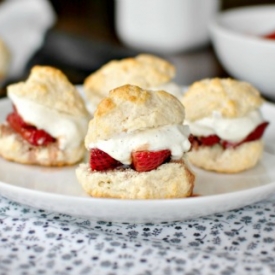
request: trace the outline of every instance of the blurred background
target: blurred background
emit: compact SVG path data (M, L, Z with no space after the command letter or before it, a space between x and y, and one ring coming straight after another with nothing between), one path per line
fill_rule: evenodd
M111 51L110 55L102 56L97 59L98 55L94 57L90 51L90 57L84 60L90 61L90 65L83 62L83 66L77 73L67 71L73 82L81 83L84 77L88 74L87 70L95 68L102 63L112 57L117 58L123 57L129 55L135 55L136 52L125 47L118 38L115 28L115 0L50 0L56 12L58 19L54 27L55 30L71 34L94 41L102 42L102 45L107 47L106 51ZM219 77L227 76L227 74L217 60L213 52L211 45L209 43L206 47L181 53L165 56L175 64L178 70L176 81L180 84L188 85L196 80L206 77L221 76ZM220 0L220 9L225 10L237 7L268 4L274 4L275 0ZM108 48L109 44L117 48L114 50ZM93 45L94 49L97 48L97 45Z
M47 65L52 65L57 67L64 71L64 72L74 84L82 84L85 78L91 73L107 62L112 59L118 59L138 54L141 51L126 46L121 41L118 36L115 25L115 14L116 0L49 0L56 15L56 20L54 24L47 32L42 47L38 49L28 61L25 69L20 76L9 80L7 84L22 79L26 78L31 67L36 64ZM188 85L197 80L207 77L224 77L229 76L218 61L210 43L205 45L175 53L163 53L159 54L173 63L177 69L177 75L175 81L183 85ZM227 10L233 8L247 6L269 4L275 4L275 1L259 0L222 0L219 2L221 11Z
M92 39L94 38L115 44L121 44L117 37L114 24L115 20L115 0L50 0L58 16L58 20L55 26L55 28L62 31L66 31L84 36ZM246 6L269 4L275 4L275 0L220 0L221 6L221 10L226 10L232 8Z

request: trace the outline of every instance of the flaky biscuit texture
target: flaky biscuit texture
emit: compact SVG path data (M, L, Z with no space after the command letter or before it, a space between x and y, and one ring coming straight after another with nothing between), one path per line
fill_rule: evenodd
M217 172L222 173L237 173L251 168L255 166L260 159L262 155L263 151L263 142L260 140L256 140L258 141L246 142L235 148L231 148L223 149L221 145L207 146L200 146L196 149L192 150L191 152L187 153L189 161L194 165L203 169Z
M9 49L5 42L1 39L0 40L0 80L1 80L7 76L11 63L11 54Z
M84 89L89 99L97 104L103 98L108 95L109 91L117 87L127 84L137 85L143 88L146 88L158 86L170 81L175 75L175 69L173 65L165 60L156 56L145 54L141 54L133 58L127 58L120 60L113 60L106 64L86 78L84 82Z
M121 170L117 169L104 172L91 171L88 164L81 164L76 170L76 176L85 191L90 195L94 197L116 198L125 199L157 199L180 198L191 196L194 184L194 175L185 164L183 160L178 162L172 162L161 165L157 169L147 172L137 172L131 169L125 169Z
M263 102L263 100L258 90L248 83L227 78L228 79L213 78L215 79L206 79L196 82L190 86L182 98L182 102L185 107L187 120L192 121L198 120L212 115L213 111L219 112L224 118L236 118L241 117L258 108Z
M67 114L75 116L87 116L88 114L84 103L81 97L75 87L61 71L55 68L48 66L34 66L31 71L30 75L26 81L10 85L7 88L8 94L14 94L20 97L31 100L37 103L58 111Z
M78 162L83 159L85 152L85 148L82 143L80 146L72 148L68 148L64 150L58 149L58 143L53 143L46 146L33 146L26 141L18 134L8 125L2 124L0 127L0 156L8 160L24 164L34 165L49 166L61 166L72 165Z
M146 129L155 128L167 125L182 124L184 120L184 108L180 101L170 94L164 91L148 91L133 85L125 85L115 89L110 92L108 97L102 100L94 114L93 118L89 124L88 132L85 139L85 144L87 148L90 143L100 140L106 140L123 133L128 133Z

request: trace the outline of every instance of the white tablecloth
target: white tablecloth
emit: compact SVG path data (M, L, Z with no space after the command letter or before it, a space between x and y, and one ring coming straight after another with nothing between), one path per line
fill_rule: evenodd
M62 214L50 213L43 210L31 208L0 197L0 275L10 274L14 275L43 274L59 275L72 274L145 275L156 274L171 275L177 274L194 275L207 274L211 275L220 274L224 275L237 274L275 274L275 198L236 210L182 222L155 224L117 224L105 222L98 222Z

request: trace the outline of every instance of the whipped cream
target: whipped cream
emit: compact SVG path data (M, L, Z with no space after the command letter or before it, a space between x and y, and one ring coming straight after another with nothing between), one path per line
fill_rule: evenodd
M150 87L150 90L156 91L159 90L163 90L173 95L178 98L180 98L182 96L183 92L183 88L177 84L173 82L168 82L161 85L154 87Z
M249 134L259 125L264 121L263 117L259 110L254 110L249 113L245 116L240 118L233 118L231 119L222 117L222 115L218 112L213 112L212 116L203 118L204 119L194 121L194 122L185 121L186 124L189 125L191 133L195 136L203 136L216 135L220 137L221 139L232 142L239 142L243 140Z
M95 143L90 143L88 149L97 148L105 152L115 159L126 165L131 164L131 155L132 151L145 150L152 151L156 151L163 150L167 149L171 151L171 157L174 161L182 158L183 154L189 150L191 145L188 139L189 135L189 127L185 125L170 125L167 126L130 133L124 133L120 135L116 136L109 140L102 140Z
M17 111L26 123L31 124L35 126L39 129L42 129L58 140L59 149L63 150L70 147L74 148L79 146L83 141L85 135L87 131L88 122L88 118L84 117L77 117L67 114L59 112L58 111L36 103L33 101L23 98L9 92L9 97L12 101L16 107Z

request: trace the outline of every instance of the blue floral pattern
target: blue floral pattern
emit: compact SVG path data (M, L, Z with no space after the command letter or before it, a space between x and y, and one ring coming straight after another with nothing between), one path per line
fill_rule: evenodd
M57 213L52 213L39 209L34 209L0 197L0 275L15 274L54 274L58 275L81 274L90 274L127 275L131 274L142 275L161 274L165 275L176 274L196 275L205 274L220 274L224 275L237 274L275 274L275 201L269 200L236 210L182 222L154 224L129 224L125 223L117 224L109 222L99 222Z

